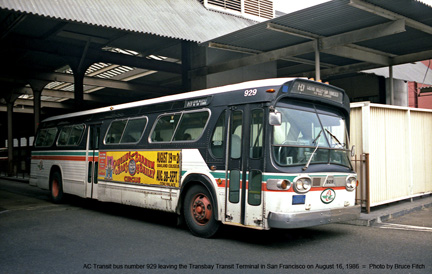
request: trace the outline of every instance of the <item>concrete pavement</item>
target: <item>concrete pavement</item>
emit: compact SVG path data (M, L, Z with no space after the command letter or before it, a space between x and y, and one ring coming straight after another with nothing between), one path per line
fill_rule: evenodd
M361 226L370 226L396 218L417 211L419 211L425 208L432 207L432 194L429 193L422 196L417 197L399 201L379 206L372 207L370 213L361 213L359 219L346 222L344 222L349 224ZM29 183L29 177L25 176L12 177L0 176L0 179L4 179L24 183Z

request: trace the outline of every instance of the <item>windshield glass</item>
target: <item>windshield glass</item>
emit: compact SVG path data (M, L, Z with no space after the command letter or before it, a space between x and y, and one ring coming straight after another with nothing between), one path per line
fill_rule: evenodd
M341 116L317 113L314 110L310 111L297 110L283 107L277 107L276 111L282 113L282 125L273 127L273 141L272 146L274 159L278 164L283 166L298 165L305 165L310 159L310 164L319 163L329 163L350 166L347 148L347 133L345 121Z

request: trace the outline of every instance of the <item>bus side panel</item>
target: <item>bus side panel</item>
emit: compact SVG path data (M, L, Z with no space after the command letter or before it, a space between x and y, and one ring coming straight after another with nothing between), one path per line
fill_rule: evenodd
M63 191L66 193L73 194L81 197L85 197L85 193L87 168L85 161L59 161L55 164L59 165L62 172L63 187Z
M136 206L145 208L154 209L171 212L175 212L179 202L180 202L180 189L178 188L154 185L146 185L144 181L140 184L105 180L99 177L98 185L98 200L102 201L113 202ZM219 192L216 181L210 173L206 163L198 149L183 149L181 152L181 160L182 182L190 174L200 174L209 178L211 178L212 184L218 199L217 204L220 206L224 204L224 199ZM222 211L218 216L223 216ZM224 209L220 207L219 211Z
M210 179L212 184L211 188L212 187L216 197L213 197L218 201L215 201L218 207L218 220L222 220L221 216L225 215L224 211L225 199L225 189L223 184L222 186L222 180L225 181L225 173L219 172L211 172L206 162L198 149L182 149L182 180L186 178L189 174L200 174ZM221 179L221 188L216 181L219 177L224 179Z
M36 186L42 189L49 189L49 177L50 171L52 164L53 161L44 161L37 159L32 159L31 162L31 170L30 185Z
M81 197L85 197L85 193L87 168L85 154L85 152L79 151L45 151L43 152L34 152L32 156L31 165L31 183L43 189L49 189L49 180L53 167L56 166L60 169L62 181L63 192L80 196Z
M174 212L176 203L177 203L179 190L170 188L156 187L119 183L113 182L99 181L98 194L98 200L101 201L112 202L135 206L144 208L153 209L170 212Z

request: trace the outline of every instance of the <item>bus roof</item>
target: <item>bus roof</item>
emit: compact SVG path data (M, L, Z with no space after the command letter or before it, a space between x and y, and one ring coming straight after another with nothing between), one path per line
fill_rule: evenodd
M47 118L41 122L45 122L74 117L94 114L136 107L154 104L188 99L198 97L206 96L238 90L269 86L275 86L282 85L288 82L300 78L272 78L270 79L256 80L222 86L195 91L182 93L155 98L138 101L110 106L89 110L82 111L60 115Z

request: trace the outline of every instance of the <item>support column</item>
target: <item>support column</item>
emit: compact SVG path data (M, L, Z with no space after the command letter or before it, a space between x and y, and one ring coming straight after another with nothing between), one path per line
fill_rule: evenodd
M390 86L390 104L393 105L394 105L394 89L393 72L393 66L389 66L389 78L390 84L389 82Z
M91 42L89 39L86 44L80 59L76 58L77 59L69 59L69 63L74 75L74 103L77 110L85 108L84 105L84 101L83 97L84 91L84 79L85 73L92 63L91 61L86 60L87 52L90 46Z
M320 81L321 80L320 71L320 60L319 43L319 39L316 39L315 42L315 75L316 81Z
M83 97L84 91L84 79L85 71L77 71L73 69L74 75L74 100L75 108L78 110L83 109L84 105L84 101Z
M191 91L191 84L189 76L189 72L191 69L191 56L189 42L185 41L181 41L181 52L182 72L182 88L184 92L189 91Z
M7 121L8 139L7 137L8 143L8 176L13 176L14 174L13 159L13 108L14 102L8 101L7 102Z
M199 75L191 77L190 75L190 71L196 69L200 69L207 66L208 61L207 54L208 48L200 46L198 44L191 42L183 41L181 45L182 49L182 84L185 91L190 91L195 90L204 89L208 87L208 75Z
M34 117L34 133L36 134L37 129L40 122L41 106L41 94L44 88L49 82L39 81L31 81L30 84L33 93Z
M14 88L11 88L8 95L6 96L5 97L7 108L7 128L8 134L7 132L8 148L8 176L12 176L15 175L14 169L13 154L13 109L15 100L19 97L19 94L14 94Z

